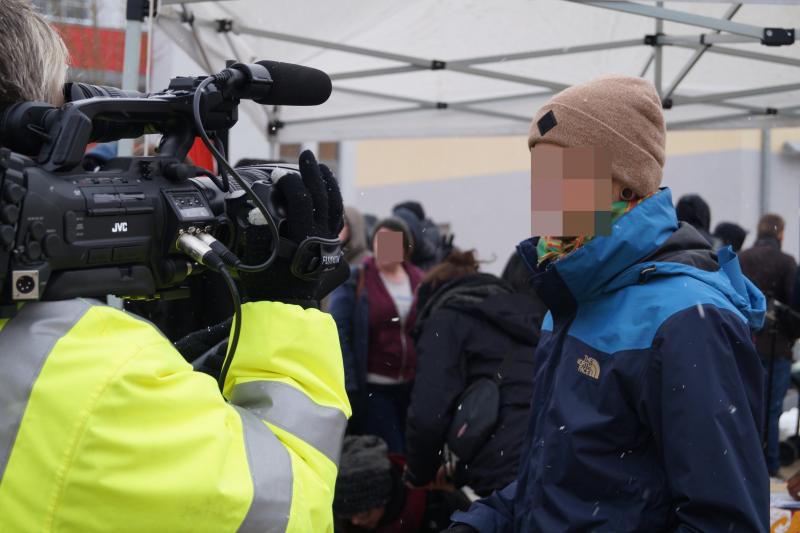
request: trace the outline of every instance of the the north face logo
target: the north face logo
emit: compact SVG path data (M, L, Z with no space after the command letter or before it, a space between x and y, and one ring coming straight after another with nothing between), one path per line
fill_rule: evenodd
M599 379L600 373L600 368L599 364L597 360L585 354L582 359L577 359L577 368L579 372L588 376L596 380Z

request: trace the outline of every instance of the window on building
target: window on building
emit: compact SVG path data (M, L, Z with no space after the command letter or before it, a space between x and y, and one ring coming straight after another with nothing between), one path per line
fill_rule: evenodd
M69 22L87 24L92 24L96 18L97 10L97 0L33 0L33 3L40 12L52 19L64 22Z

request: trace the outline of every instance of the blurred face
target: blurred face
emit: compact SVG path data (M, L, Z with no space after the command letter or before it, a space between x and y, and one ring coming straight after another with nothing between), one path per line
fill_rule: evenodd
M377 507L354 515L350 518L350 522L355 526L370 530L376 528L385 511L385 507Z
M613 201L633 199L628 189L623 194L623 186L611 178L611 156L605 149L597 147L562 147L541 142L531 149L531 235L546 235L570 237L577 236L611 235L611 205Z
M373 248L376 262L379 267L391 267L402 263L404 259L403 240L403 233L399 231L394 231L387 228L382 228L376 232L373 241Z

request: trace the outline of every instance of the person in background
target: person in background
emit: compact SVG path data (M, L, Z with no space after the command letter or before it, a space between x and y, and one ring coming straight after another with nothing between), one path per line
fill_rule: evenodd
M511 482L516 476L533 387L533 358L538 337L538 311L532 300L524 294L515 294L512 288L494 275L481 272L473 251L456 251L427 273L418 291L418 316L414 333L418 357L418 367L408 414L406 435L407 463L405 479L414 486L425 486L435 479L443 460L445 439L462 394L472 383L481 378L496 379L500 393L500 408L493 433L469 461L458 461L451 476L456 487L467 485L478 495L485 496Z
M499 532L612 531L616 533L668 531L766 531L769 506L769 483L760 443L764 383L760 361L749 336L764 323L765 297L740 271L736 255L725 247L717 253L690 224L678 224L670 191L660 187L665 159L665 126L660 97L652 84L638 77L608 76L570 87L550 99L535 115L528 138L532 169L564 180L563 167L553 165L552 153L565 157L575 147L590 147L608 162L610 211L596 209L594 214L608 213L611 233L536 237L521 242L518 251L533 273L532 283L550 310L543 324L534 363L536 369L527 435L517 480L489 497L475 502L467 513L455 513L453 532Z
M363 213L364 225L364 233L366 241L368 246L368 250L372 252L372 245L371 238L375 227L379 220L379 219L376 215L368 213Z
M681 197L674 208L679 222L686 222L692 226L711 244L713 249L717 250L719 242L710 234L710 228L711 214L709 205L703 198L696 194L689 194Z
M402 232L404 260L398 263L382 264L373 256L366 258L361 265L352 267L349 281L332 292L329 311L334 318L338 328L344 361L346 386L354 413L350 432L378 435L387 443L390 451L403 453L405 445L405 422L412 380L415 376L417 359L411 335L415 322L414 294L423 276L423 272L408 261L413 249L414 241L406 225L400 219L388 218L377 223L372 238L374 250L380 231Z
M767 466L770 476L777 476L780 465L779 458L779 418L783 410L783 400L790 384L792 352L792 346L800 334L800 324L788 314L776 309L775 316L777 320L768 322L767 326L756 334L755 342L765 370L769 372L770 360L774 354L770 399L767 411L769 416L767 442ZM766 214L761 217L758 225L756 241L752 247L740 253L739 258L743 272L768 298L768 310L771 306L769 301L776 300L786 305L790 305L797 267L795 260L789 255L780 250L784 233L784 219L776 214Z
M424 488L409 488L402 482L403 462L402 456L389 453L386 443L376 436L345 436L333 504L336 533L374 532L379 533L438 533L448 526L450 516L454 511L467 509L469 501L461 492L452 490L428 490Z
M738 253L741 249L748 232L737 224L729 222L721 222L716 227L712 235L712 236L718 240L721 246L731 246L734 252Z
M415 201L406 201L393 206L392 215L403 220L410 229L415 245L410 259L413 264L425 271L432 267L443 259L442 250L442 241L439 230L432 220L426 217L425 211L420 203Z
M367 243L368 239L365 230L365 225L364 218L360 211L354 207L349 206L345 208L345 224L339 237L343 247L344 255L344 259L352 266L360 264L369 254Z
M536 324L537 328L541 327L542 322L547 312L547 308L531 284L531 273L518 253L515 251L508 260L501 275L502 280L511 285L515 293L526 295L530 300L535 309L537 320Z

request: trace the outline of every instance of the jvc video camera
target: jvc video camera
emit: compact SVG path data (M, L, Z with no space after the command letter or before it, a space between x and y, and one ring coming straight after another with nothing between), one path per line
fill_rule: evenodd
M113 294L125 297L158 297L179 284L211 256L224 258L231 269L246 268L235 255L237 239L249 211L258 207L276 237L285 216L269 178L276 166L246 168L235 174L222 156L222 178L183 161L197 136L202 136L218 156L222 147L210 140L236 123L239 100L248 98L262 104L313 105L323 103L332 91L329 77L321 71L289 64L265 61L254 64L234 64L214 76L174 77L166 90L149 95L75 83L65 85L65 105L59 108L40 102L18 102L4 108L0 120L0 305L15 306L14 301L96 297ZM148 132L162 135L157 157L115 157L99 171L86 171L81 164L88 144L138 137ZM292 267L296 275L313 277L337 264L341 253L338 240L311 239L298 248L280 251L293 259ZM248 267L250 272L265 269L267 257L262 265ZM275 240L273 257L278 255L279 240ZM228 180L232 172L238 181Z

